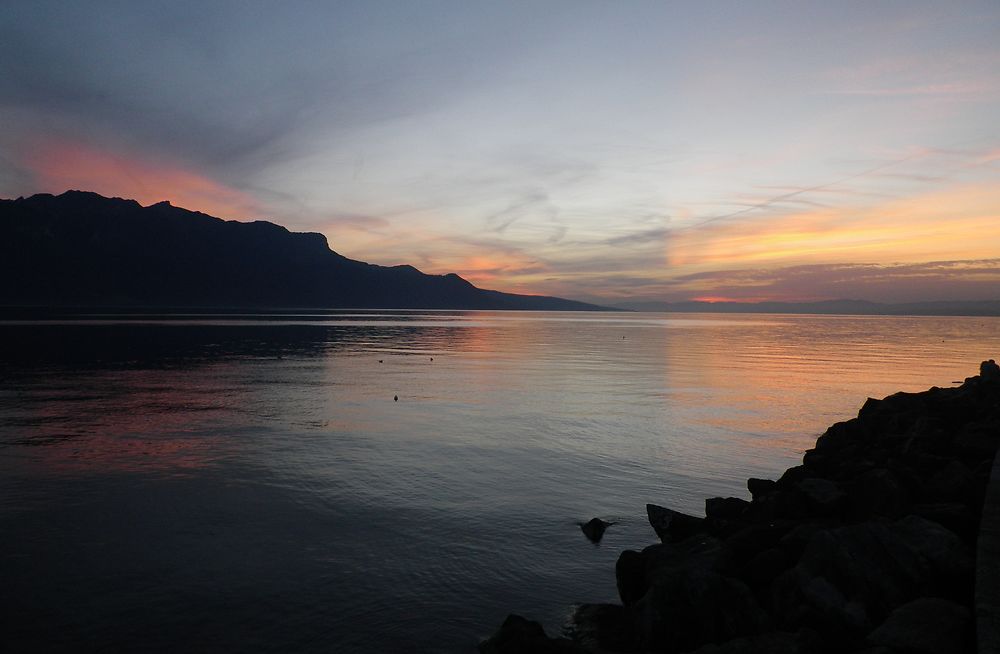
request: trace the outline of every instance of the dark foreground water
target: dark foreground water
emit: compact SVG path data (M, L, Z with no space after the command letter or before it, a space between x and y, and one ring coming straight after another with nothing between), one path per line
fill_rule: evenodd
M536 618L557 632L574 602L613 601L616 554L654 541L643 512L647 500L696 513L707 495L746 495L747 476L773 476L794 463L828 424L852 416L866 397L948 384L975 373L980 360L1000 357L1000 319L443 312L335 313L319 315L186 317L0 323L0 605L7 651L163 651L468 652L512 610ZM598 547L586 541L576 524L595 516L616 521Z

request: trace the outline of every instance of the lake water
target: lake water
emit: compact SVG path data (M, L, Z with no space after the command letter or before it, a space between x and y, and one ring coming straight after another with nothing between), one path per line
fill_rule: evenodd
M747 476L774 476L793 464L830 423L854 416L866 397L949 385L977 372L980 360L1000 357L1000 318L968 318L477 312L320 312L300 315L118 317L0 323L0 605L8 624L2 637L17 651L162 651L469 652L512 611L536 618L556 633L575 603L615 600L614 563L620 550L645 546L656 539L643 514L646 501L701 514L706 496L746 496ZM614 521L600 546L586 541L577 524L595 516Z

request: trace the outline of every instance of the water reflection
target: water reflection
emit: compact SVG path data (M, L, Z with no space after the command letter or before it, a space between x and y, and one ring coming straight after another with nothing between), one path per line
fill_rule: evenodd
M971 375L979 361L1000 354L1000 321L993 319L673 316L382 312L310 312L277 316L88 316L84 324L49 315L0 325L0 530L0 575L8 586L0 607L19 626L9 635L24 648L91 642L95 648L161 650L468 651L511 610L529 613L555 628L573 601L607 601L615 598L614 561L619 550L647 545L653 537L642 515L646 500L697 513L706 495L745 495L745 477L771 475L794 463L820 430L855 411L866 396L923 388ZM616 522L596 548L583 538L576 524L597 515Z

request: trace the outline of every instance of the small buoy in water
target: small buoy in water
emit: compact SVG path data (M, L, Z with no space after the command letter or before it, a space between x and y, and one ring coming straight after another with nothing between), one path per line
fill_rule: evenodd
M377 361L381 364L382 362L383 364L383 360L379 359L381 360Z
M435 359L432 357L430 357L430 361L432 361Z
M398 402L398 395L394 395L394 401Z

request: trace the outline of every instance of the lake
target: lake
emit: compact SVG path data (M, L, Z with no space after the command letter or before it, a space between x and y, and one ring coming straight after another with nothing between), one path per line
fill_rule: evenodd
M541 621L556 633L576 602L615 601L614 564L620 551L656 541L644 515L647 501L701 515L706 496L746 496L746 477L774 477L795 463L829 424L854 416L866 397L949 385L977 373L980 360L1000 357L1000 318L585 313L328 311L261 315L98 315L0 323L0 607L8 622L3 638L16 651L64 651L469 652L512 611ZM596 516L615 522L598 546L585 539L577 524Z

